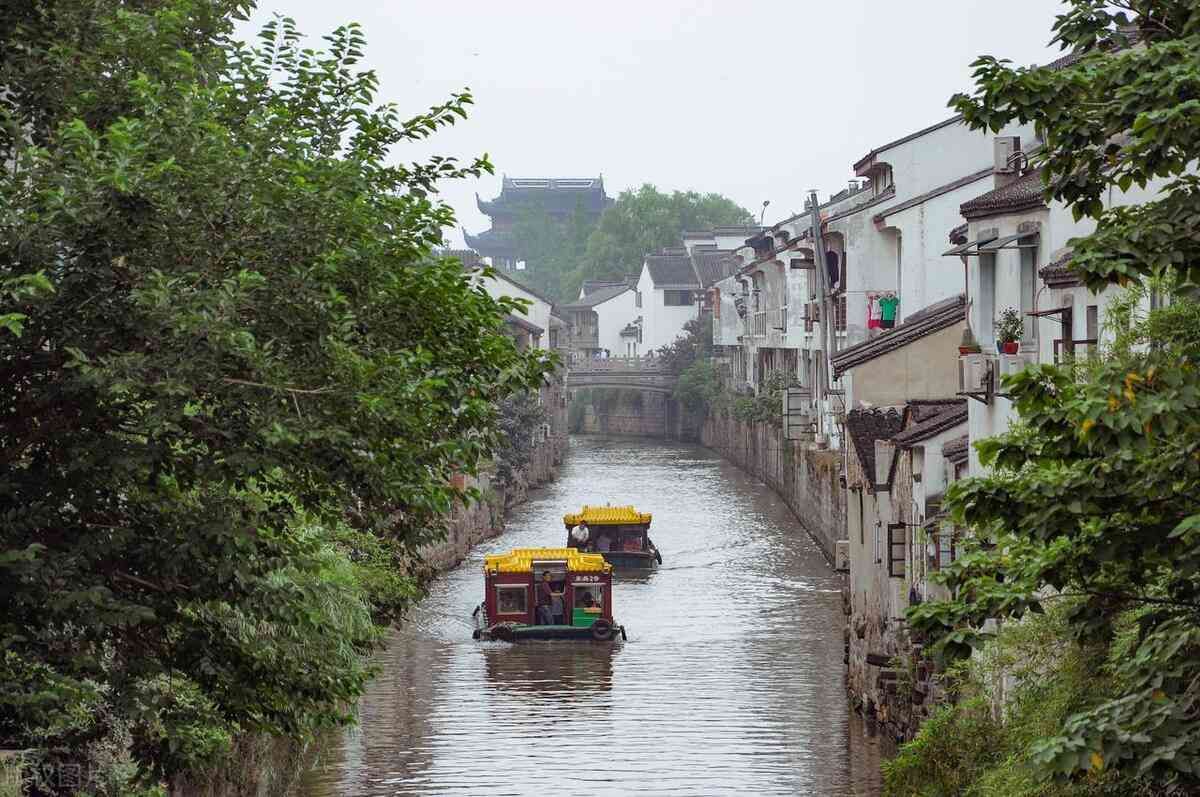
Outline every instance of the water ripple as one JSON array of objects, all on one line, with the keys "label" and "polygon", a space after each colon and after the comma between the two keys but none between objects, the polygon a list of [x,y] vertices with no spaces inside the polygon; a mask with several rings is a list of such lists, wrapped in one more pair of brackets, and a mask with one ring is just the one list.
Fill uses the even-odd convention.
[{"label": "water ripple", "polygon": [[[839,581],[778,499],[738,470],[696,447],[658,446],[624,440],[577,438],[561,479],[515,512],[504,535],[477,548],[463,565],[442,577],[380,656],[381,673],[359,705],[359,727],[326,740],[317,766],[304,777],[306,797],[447,794],[527,795],[565,789],[578,794],[714,795],[727,794],[876,795],[878,751],[848,714],[844,695]],[[482,557],[488,553],[524,546],[561,544],[561,514],[581,504],[630,503],[655,514],[652,535],[664,553],[665,565],[648,574],[621,574],[614,593],[615,615],[630,631],[625,644],[477,643],[470,641],[468,615],[480,599]]]}]

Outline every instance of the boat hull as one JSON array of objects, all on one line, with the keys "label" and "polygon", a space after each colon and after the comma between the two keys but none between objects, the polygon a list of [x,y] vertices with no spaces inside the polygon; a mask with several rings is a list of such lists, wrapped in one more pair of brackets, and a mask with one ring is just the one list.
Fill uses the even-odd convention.
[{"label": "boat hull", "polygon": [[482,641],[504,641],[511,642],[536,641],[581,641],[610,643],[623,640],[625,635],[624,626],[613,626],[611,637],[597,640],[590,627],[559,625],[547,625],[545,626],[511,626],[501,627],[495,626],[488,628],[477,629],[475,638]]},{"label": "boat hull", "polygon": [[486,612],[481,605],[473,614],[475,626],[472,636],[475,640],[486,641],[494,640],[512,642],[554,640],[610,642],[626,640],[626,634],[624,626],[613,623],[605,619],[601,621],[606,630],[598,635],[592,624],[580,625],[553,624],[549,625],[528,625],[516,623],[502,623],[492,624],[488,621]]},{"label": "boat hull", "polygon": [[654,551],[610,551],[601,553],[607,562],[618,568],[641,569],[647,569],[655,567],[658,561],[658,554]]}]

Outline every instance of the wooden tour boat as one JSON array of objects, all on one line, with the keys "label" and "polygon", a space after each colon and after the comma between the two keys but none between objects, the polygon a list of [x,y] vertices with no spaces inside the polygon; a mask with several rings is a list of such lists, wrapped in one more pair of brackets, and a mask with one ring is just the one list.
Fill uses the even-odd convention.
[{"label": "wooden tour boat", "polygon": [[584,506],[580,512],[567,514],[563,518],[567,533],[567,546],[585,551],[599,553],[612,565],[622,568],[649,568],[662,563],[662,555],[647,534],[653,515],[640,512],[631,506]]},{"label": "wooden tour boat", "polygon": [[[625,637],[625,628],[615,623],[612,613],[612,567],[601,555],[585,553],[573,548],[525,548],[485,557],[484,569],[485,585],[484,602],[474,610],[475,639],[508,641],[562,639],[609,641]],[[544,611],[539,605],[543,582],[548,583],[552,601]]]}]

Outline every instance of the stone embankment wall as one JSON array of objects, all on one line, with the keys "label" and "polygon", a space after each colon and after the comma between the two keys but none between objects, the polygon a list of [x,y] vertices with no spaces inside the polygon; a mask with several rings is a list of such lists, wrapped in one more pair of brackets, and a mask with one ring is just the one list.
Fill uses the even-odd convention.
[{"label": "stone embankment wall", "polygon": [[468,507],[457,507],[451,517],[446,539],[421,550],[422,561],[438,572],[449,570],[462,561],[473,547],[482,541],[499,535],[503,530],[507,510],[526,501],[529,490],[552,481],[556,476],[567,449],[567,437],[565,433],[553,433],[534,450],[530,463],[517,474],[514,482],[505,488],[494,484],[491,476],[484,474],[469,483],[481,491],[485,500]]},{"label": "stone embankment wall", "polygon": [[911,643],[906,626],[901,621],[884,619],[877,615],[857,614],[849,617],[846,628],[847,664],[846,688],[849,702],[868,722],[868,728],[898,743],[911,740],[945,696],[944,686],[936,677],[938,669],[934,661],[925,655],[923,645]]},{"label": "stone embankment wall", "polygon": [[846,526],[846,508],[845,491],[840,484],[841,452],[814,449],[800,442],[784,440],[779,428],[765,423],[749,424],[730,418],[708,416],[700,427],[700,442],[763,481],[782,498],[794,513],[801,527],[817,542],[829,561],[833,561],[836,540],[844,538]]}]

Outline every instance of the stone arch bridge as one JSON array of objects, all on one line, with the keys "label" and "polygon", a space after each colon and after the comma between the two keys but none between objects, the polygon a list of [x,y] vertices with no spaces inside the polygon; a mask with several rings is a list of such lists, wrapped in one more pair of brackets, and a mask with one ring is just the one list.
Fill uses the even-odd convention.
[{"label": "stone arch bridge", "polygon": [[672,395],[679,377],[665,368],[660,358],[579,358],[570,363],[567,370],[566,387],[572,390],[588,388],[618,388],[644,391]]}]

